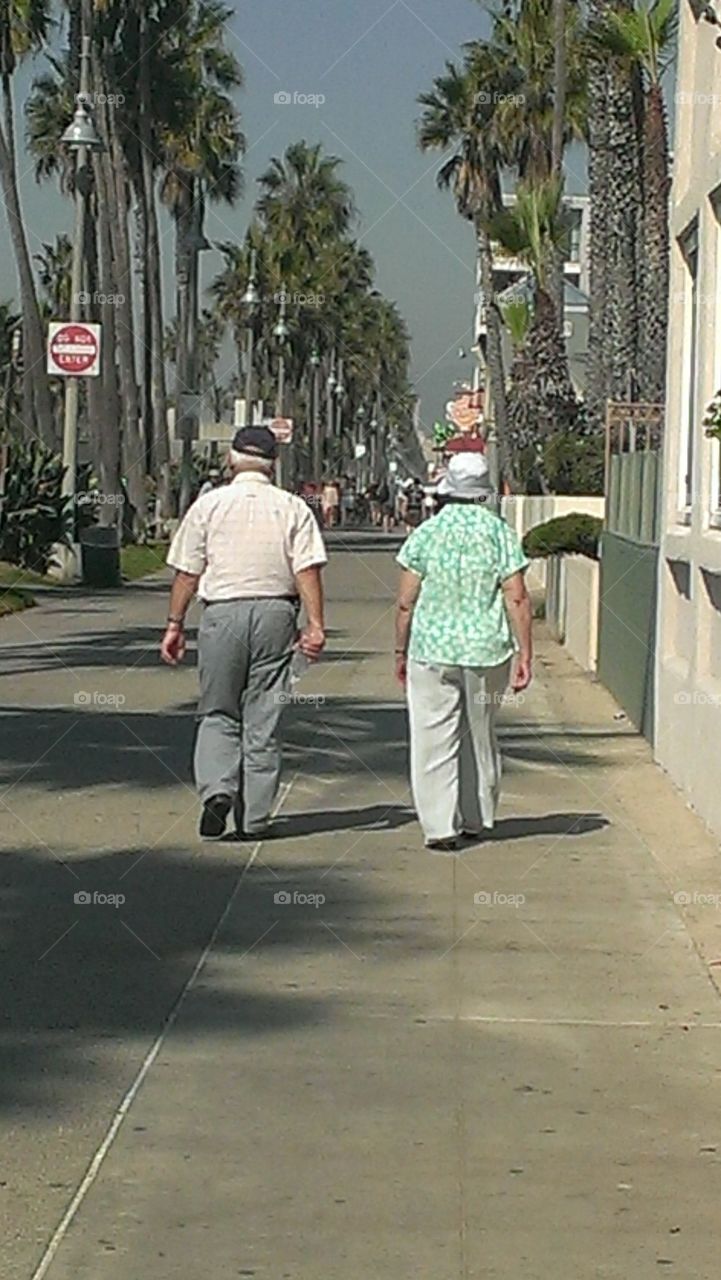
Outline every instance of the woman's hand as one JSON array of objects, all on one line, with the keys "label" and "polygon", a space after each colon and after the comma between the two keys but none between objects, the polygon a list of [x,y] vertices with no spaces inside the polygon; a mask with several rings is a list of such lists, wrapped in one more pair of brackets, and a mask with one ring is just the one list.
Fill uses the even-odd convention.
[{"label": "woman's hand", "polygon": [[530,657],[518,656],[515,662],[511,685],[512,690],[517,693],[523,691],[530,685],[532,678],[532,662]]},{"label": "woman's hand", "polygon": [[407,657],[405,653],[397,653],[395,656],[395,672],[396,678],[401,685],[405,688],[407,681]]}]

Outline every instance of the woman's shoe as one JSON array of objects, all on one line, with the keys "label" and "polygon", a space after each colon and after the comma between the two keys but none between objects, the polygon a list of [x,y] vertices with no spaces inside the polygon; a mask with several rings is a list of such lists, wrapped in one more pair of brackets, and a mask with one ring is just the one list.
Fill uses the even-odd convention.
[{"label": "woman's shoe", "polygon": [[427,849],[435,853],[452,853],[457,851],[459,846],[458,838],[456,836],[448,838],[429,840],[425,842]]}]

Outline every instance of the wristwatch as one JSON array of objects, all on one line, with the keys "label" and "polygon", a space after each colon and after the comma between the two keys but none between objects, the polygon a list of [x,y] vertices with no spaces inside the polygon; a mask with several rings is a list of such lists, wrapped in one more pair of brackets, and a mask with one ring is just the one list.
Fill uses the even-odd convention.
[{"label": "wristwatch", "polygon": [[167,616],[167,623],[177,625],[182,627],[184,624],[184,618],[171,615]]}]

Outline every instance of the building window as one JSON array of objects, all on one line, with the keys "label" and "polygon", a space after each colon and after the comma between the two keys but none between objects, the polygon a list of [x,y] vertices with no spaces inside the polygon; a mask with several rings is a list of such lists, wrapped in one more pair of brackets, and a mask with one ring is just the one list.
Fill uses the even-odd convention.
[{"label": "building window", "polygon": [[679,510],[685,519],[691,511],[693,495],[693,474],[697,432],[698,352],[698,313],[699,309],[698,286],[698,223],[694,224],[680,239],[679,244],[685,263],[685,274],[683,294],[683,362],[680,445],[679,452]]},{"label": "building window", "polygon": [[573,209],[569,211],[571,220],[569,234],[568,262],[579,263],[581,254],[582,214],[581,210]]}]

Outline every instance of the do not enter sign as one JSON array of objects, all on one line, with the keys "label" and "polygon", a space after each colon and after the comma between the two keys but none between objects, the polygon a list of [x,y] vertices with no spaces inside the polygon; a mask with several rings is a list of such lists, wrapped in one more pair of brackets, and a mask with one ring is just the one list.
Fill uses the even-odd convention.
[{"label": "do not enter sign", "polygon": [[100,359],[101,325],[70,322],[54,322],[49,325],[47,373],[57,376],[97,376],[100,372]]}]

